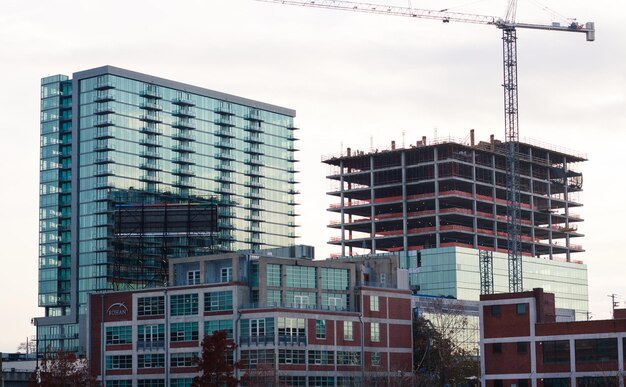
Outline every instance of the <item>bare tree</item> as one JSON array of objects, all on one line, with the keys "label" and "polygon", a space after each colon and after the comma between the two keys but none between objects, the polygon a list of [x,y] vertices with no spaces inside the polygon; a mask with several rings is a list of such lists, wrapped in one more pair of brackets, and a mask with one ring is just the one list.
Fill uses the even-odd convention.
[{"label": "bare tree", "polygon": [[479,367],[477,344],[465,310],[464,304],[460,301],[445,299],[435,299],[425,308],[426,314],[414,321],[413,331],[414,339],[414,355],[415,367],[421,384],[443,386],[447,384],[465,383],[478,377],[480,372]]},{"label": "bare tree", "polygon": [[26,341],[19,343],[19,344],[16,351],[19,353],[24,353],[28,354],[35,353],[36,351],[36,340],[35,336],[31,336],[31,337],[26,339]]}]

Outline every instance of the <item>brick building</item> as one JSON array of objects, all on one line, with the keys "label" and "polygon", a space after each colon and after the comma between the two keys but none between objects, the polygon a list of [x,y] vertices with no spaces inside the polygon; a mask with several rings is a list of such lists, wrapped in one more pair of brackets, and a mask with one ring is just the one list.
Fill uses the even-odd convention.
[{"label": "brick building", "polygon": [[408,289],[408,272],[400,268],[398,255],[347,260],[329,260],[315,261],[305,258],[281,258],[271,255],[248,253],[229,253],[217,255],[178,259],[170,263],[170,285],[165,288],[92,294],[89,301],[89,330],[88,351],[92,366],[106,386],[189,386],[197,371],[193,363],[193,355],[199,355],[202,337],[216,330],[226,330],[238,347],[234,356],[243,365],[238,374],[269,375],[290,386],[357,386],[363,378],[387,378],[412,371],[411,295]]},{"label": "brick building", "polygon": [[626,344],[626,310],[617,310],[613,320],[556,322],[554,295],[538,288],[531,291],[518,293],[482,295],[480,312],[481,328],[481,371],[483,387],[530,387],[603,386],[624,386],[624,348]]}]

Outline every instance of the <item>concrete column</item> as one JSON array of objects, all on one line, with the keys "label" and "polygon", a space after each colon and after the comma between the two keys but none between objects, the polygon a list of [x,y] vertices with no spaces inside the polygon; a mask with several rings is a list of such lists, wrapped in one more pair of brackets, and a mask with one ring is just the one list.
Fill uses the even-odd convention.
[{"label": "concrete column", "polygon": [[[474,233],[473,238],[473,248],[479,248],[478,243],[478,238],[477,231],[478,227],[477,222],[477,201],[476,197],[477,193],[476,182],[476,154],[474,149],[471,153],[472,157],[472,195],[473,201],[472,205],[473,223],[473,229]],[[472,133],[473,136],[473,130]]]},{"label": "concrete column", "polygon": [[[548,232],[549,254],[549,259],[553,259],[553,250],[552,245],[553,241],[552,236],[552,214],[550,210],[552,208],[551,187],[551,175],[550,168],[547,168],[548,187],[547,192],[548,206],[547,210],[548,218]],[[551,163],[550,158],[550,153],[548,152],[546,157],[549,165]]]},{"label": "concrete column", "polygon": [[435,225],[436,231],[435,236],[436,234],[436,246],[434,247],[440,248],[440,232],[439,199],[439,184],[438,161],[438,148],[434,146],[433,150],[434,168],[434,179],[435,201],[435,219],[436,223]]},{"label": "concrete column", "polygon": [[494,247],[496,250],[499,246],[498,245],[497,231],[498,233],[498,221],[496,218],[497,210],[496,197],[497,190],[496,185],[497,187],[496,174],[496,156],[492,154],[491,159],[491,164],[492,178],[491,176],[492,184],[492,212],[494,216],[493,228],[494,236]]},{"label": "concrete column", "polygon": [[402,151],[401,156],[402,185],[402,198],[403,226],[403,250],[408,250],[408,218],[407,192],[406,163],[406,151]]},{"label": "concrete column", "polygon": [[[568,220],[569,212],[569,194],[568,179],[567,174],[568,170],[567,157],[563,155],[563,171],[564,175],[563,179],[564,195],[565,209],[564,207],[565,217],[565,227],[569,229],[569,218]],[[571,258],[571,253],[569,249],[570,245],[570,236],[568,231],[566,237],[565,244],[567,248],[566,256],[566,260],[569,262]]]},{"label": "concrete column", "polygon": [[535,196],[534,187],[534,167],[532,161],[533,157],[532,148],[529,148],[529,158],[531,161],[529,164],[529,189],[531,194],[530,197],[530,204],[531,208],[530,217],[531,226],[530,235],[533,241],[531,244],[531,254],[536,257],[536,246],[534,241],[535,239],[535,217],[534,217],[536,209],[535,206],[535,201],[534,194]]},{"label": "concrete column", "polygon": [[371,236],[370,234],[371,241],[371,245],[370,252],[375,254],[376,248],[376,223],[374,219],[375,217],[375,192],[374,163],[374,158],[371,154],[369,158],[370,160],[370,207],[371,229]]},{"label": "concrete column", "polygon": [[345,206],[344,183],[344,160],[341,160],[339,165],[340,181],[340,211],[341,234],[341,256],[346,256],[346,239],[345,220],[346,222],[345,213]]}]

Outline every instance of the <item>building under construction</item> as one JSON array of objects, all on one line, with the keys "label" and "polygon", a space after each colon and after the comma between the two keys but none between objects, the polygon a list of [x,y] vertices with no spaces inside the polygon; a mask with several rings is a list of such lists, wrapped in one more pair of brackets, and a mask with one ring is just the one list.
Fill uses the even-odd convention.
[{"label": "building under construction", "polygon": [[[339,236],[332,238],[330,243],[341,247],[341,257],[363,252],[406,251],[454,246],[502,252],[507,252],[506,145],[492,136],[489,141],[475,142],[473,129],[466,140],[448,138],[427,141],[426,137],[409,147],[397,148],[393,141],[389,150],[354,151],[349,148],[344,154],[324,157],[323,162],[332,167],[329,178],[334,186],[328,194],[340,199],[328,209],[339,216],[329,227],[339,230]],[[586,160],[586,155],[531,141],[524,141],[519,144],[521,228],[521,251],[524,256],[572,261],[571,254],[584,251],[580,245],[572,243],[580,235],[577,225],[583,220],[575,212],[576,207],[582,206],[579,197],[582,190],[582,175],[574,166]]]}]

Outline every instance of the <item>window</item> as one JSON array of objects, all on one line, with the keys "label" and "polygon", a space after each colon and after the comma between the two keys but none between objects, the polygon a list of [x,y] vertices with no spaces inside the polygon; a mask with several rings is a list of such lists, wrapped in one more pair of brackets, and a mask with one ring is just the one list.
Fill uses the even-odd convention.
[{"label": "window", "polygon": [[106,369],[110,370],[113,369],[132,369],[132,355],[113,355],[111,356],[106,356]]},{"label": "window", "polygon": [[305,350],[279,349],[279,354],[278,360],[279,364],[305,364]]},{"label": "window", "polygon": [[227,332],[227,337],[231,339],[233,338],[233,320],[212,320],[204,322],[204,335],[212,335],[216,331],[222,330]]},{"label": "window", "polygon": [[139,354],[138,357],[138,368],[164,368],[165,364],[164,354]]},{"label": "window", "polygon": [[123,344],[128,344],[132,343],[132,326],[115,326],[111,327],[106,327],[106,345]]},{"label": "window", "polygon": [[106,383],[106,387],[132,387],[132,380],[116,380],[110,381],[112,380],[107,380]]},{"label": "window", "polygon": [[193,379],[191,378],[177,378],[175,379],[170,379],[170,386],[173,387],[191,387]]},{"label": "window", "polygon": [[570,387],[570,378],[545,378],[543,383],[544,387]]},{"label": "window", "polygon": [[193,367],[196,365],[194,361],[194,356],[197,356],[198,354],[194,352],[187,352],[185,353],[175,353],[171,354],[170,358],[171,362],[171,367],[177,368],[182,367]]},{"label": "window", "polygon": [[520,353],[527,353],[528,349],[528,342],[517,342],[517,352]]},{"label": "window", "polygon": [[349,295],[344,293],[324,293],[324,291],[321,295],[321,302],[322,306],[330,310],[349,310]]},{"label": "window", "polygon": [[292,291],[286,291],[285,294],[286,302],[291,306],[301,308],[305,308],[309,305],[316,305],[316,292]]},{"label": "window", "polygon": [[233,300],[232,291],[222,291],[220,292],[216,292],[204,293],[204,312],[214,311],[233,310]]},{"label": "window", "polygon": [[381,273],[380,276],[380,283],[382,287],[383,285],[383,288],[386,284],[386,275],[385,273]]},{"label": "window", "polygon": [[575,344],[576,362],[608,362],[617,360],[617,340],[613,338],[614,339],[591,339],[575,340]]},{"label": "window", "polygon": [[165,387],[165,380],[163,379],[139,379],[138,382],[137,386],[140,387]]},{"label": "window", "polygon": [[292,288],[316,288],[316,272],[315,267],[295,266],[286,266],[286,283],[287,287]]},{"label": "window", "polygon": [[379,342],[380,340],[380,323],[374,322],[372,322],[370,326],[371,330],[371,341],[374,342]]},{"label": "window", "polygon": [[198,270],[192,270],[187,272],[187,284],[190,285],[200,284],[200,271]]},{"label": "window", "polygon": [[527,387],[529,386],[528,379],[519,379],[518,382],[518,387]]},{"label": "window", "polygon": [[170,298],[171,303],[170,310],[170,315],[175,316],[198,315],[198,294],[194,293],[195,294],[190,294],[172,295]]},{"label": "window", "polygon": [[497,379],[493,381],[493,386],[496,387],[503,387],[503,380]]},{"label": "window", "polygon": [[353,322],[351,321],[345,321],[343,322],[344,336],[344,340],[350,341],[348,340],[353,340]]},{"label": "window", "polygon": [[492,346],[492,353],[497,354],[503,353],[502,352],[502,344],[500,343],[493,343]]},{"label": "window", "polygon": [[309,376],[309,386],[312,387],[321,387],[334,386],[335,384],[334,377],[330,376]]},{"label": "window", "polygon": [[337,365],[360,365],[360,352],[346,351],[338,351],[337,354]]},{"label": "window", "polygon": [[138,299],[138,316],[144,316],[165,315],[164,296],[157,296],[155,297],[143,297]]},{"label": "window", "polygon": [[516,305],[517,314],[519,315],[523,315],[526,314],[527,308],[527,304],[526,304],[521,303]]},{"label": "window", "polygon": [[325,339],[326,337],[326,325],[325,320],[316,320],[316,338],[319,339]]},{"label": "window", "polygon": [[275,359],[274,350],[241,350],[241,360],[242,368],[247,369],[256,369],[260,365],[264,365],[268,368],[273,368],[275,364]]},{"label": "window", "polygon": [[277,322],[278,324],[278,331],[279,339],[281,342],[285,341],[289,342],[298,341],[306,337],[305,324],[305,319],[299,318],[291,318],[279,317]]},{"label": "window", "polygon": [[159,348],[164,346],[165,336],[165,328],[164,324],[154,324],[150,325],[138,325],[138,347],[143,349],[144,348]]},{"label": "window", "polygon": [[491,309],[491,316],[500,316],[501,314],[501,306],[499,305],[492,305],[490,309]]},{"label": "window", "polygon": [[308,352],[309,360],[309,364],[322,365],[334,365],[334,351],[324,351],[310,350]]},{"label": "window", "polygon": [[381,362],[381,356],[380,352],[373,352],[371,355],[371,360],[372,366],[379,366]]},{"label": "window", "polygon": [[377,296],[370,296],[370,310],[373,311],[379,311],[379,297]]},{"label": "window", "polygon": [[349,290],[349,269],[344,269],[321,268],[321,289],[338,290]]},{"label": "window", "polygon": [[199,336],[198,327],[198,322],[183,322],[179,323],[172,323],[170,327],[170,342],[191,341],[198,341]]},{"label": "window", "polygon": [[308,295],[294,295],[294,306],[301,307],[306,307],[309,303],[309,299]]},{"label": "window", "polygon": [[232,267],[221,268],[221,282],[228,282],[232,281]]},{"label": "window", "polygon": [[279,265],[269,264],[266,266],[267,274],[267,286],[272,287],[281,287],[281,266]]},{"label": "window", "polygon": [[570,346],[568,340],[562,340],[560,341],[547,341],[541,342],[542,353],[543,357],[543,364],[549,364],[570,363]]},{"label": "window", "polygon": [[279,386],[303,387],[307,387],[306,380],[306,376],[279,376]]}]

